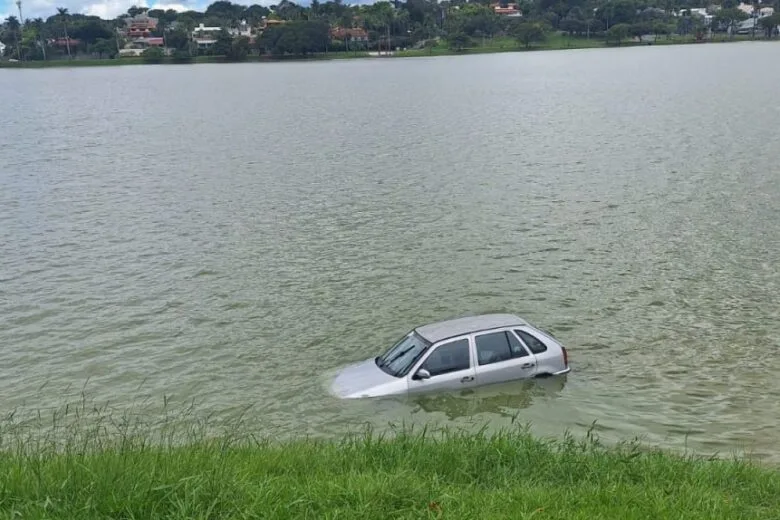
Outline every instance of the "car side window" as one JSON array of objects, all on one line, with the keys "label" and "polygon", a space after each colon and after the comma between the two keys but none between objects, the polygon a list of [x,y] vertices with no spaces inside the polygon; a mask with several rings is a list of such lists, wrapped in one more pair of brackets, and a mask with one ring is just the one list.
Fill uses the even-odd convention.
[{"label": "car side window", "polygon": [[543,353],[547,350],[547,346],[540,340],[531,334],[521,330],[514,330],[518,335],[528,347],[532,353],[537,354]]},{"label": "car side window", "polygon": [[529,354],[525,347],[524,347],[519,339],[513,334],[509,331],[506,332],[509,341],[510,347],[513,357],[517,358],[522,357],[528,356]]},{"label": "car side window", "polygon": [[421,367],[429,371],[432,377],[443,374],[463,370],[470,368],[470,352],[468,339],[464,338],[437,347],[426,360]]},{"label": "car side window", "polygon": [[518,358],[528,356],[528,352],[514,334],[509,331],[502,331],[491,333],[483,334],[476,337],[477,354],[478,364],[483,365],[504,361],[514,358]]},{"label": "car side window", "polygon": [[505,331],[489,333],[476,336],[477,359],[479,365],[484,365],[508,360],[512,358],[509,342]]}]

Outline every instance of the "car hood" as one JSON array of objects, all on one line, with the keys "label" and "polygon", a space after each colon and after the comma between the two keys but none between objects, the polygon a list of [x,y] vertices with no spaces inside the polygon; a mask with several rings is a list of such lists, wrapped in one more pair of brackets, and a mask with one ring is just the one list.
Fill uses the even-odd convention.
[{"label": "car hood", "polygon": [[400,389],[405,387],[405,379],[394,377],[381,370],[376,364],[373,358],[344,367],[337,375],[331,386],[332,392],[337,396],[343,398],[368,397],[390,393],[397,393]]}]

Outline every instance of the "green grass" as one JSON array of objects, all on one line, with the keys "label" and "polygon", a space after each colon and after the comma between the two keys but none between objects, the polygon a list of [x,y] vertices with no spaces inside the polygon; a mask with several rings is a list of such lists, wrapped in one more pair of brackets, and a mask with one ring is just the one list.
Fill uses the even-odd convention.
[{"label": "green grass", "polygon": [[[543,43],[535,43],[526,48],[510,37],[503,36],[485,40],[475,39],[473,46],[460,51],[456,51],[448,47],[447,43],[443,41],[436,46],[429,49],[411,49],[396,53],[396,57],[415,57],[453,55],[510,52],[524,52],[529,51],[552,50],[631,47],[653,45],[673,45],[697,43],[716,43],[746,41],[750,41],[752,37],[741,35],[730,37],[723,35],[718,35],[714,38],[705,42],[697,42],[693,36],[685,36],[673,35],[669,37],[663,36],[654,41],[652,39],[641,42],[630,40],[625,40],[619,45],[612,43],[607,44],[603,37],[595,37],[587,38],[570,36],[556,33],[549,35]],[[765,41],[760,38],[755,39]]]},{"label": "green grass", "polygon": [[[112,59],[108,58],[102,59],[93,58],[65,59],[59,59],[44,61],[32,61],[16,62],[0,61],[0,68],[40,68],[63,67],[82,67],[105,66],[116,66],[158,64],[197,63],[220,63],[226,61],[222,56],[197,56],[187,61],[177,61],[171,58],[163,58],[154,62],[148,61],[141,57],[128,57]],[[258,61],[258,57],[253,56],[251,61]]]},{"label": "green grass", "polygon": [[575,38],[557,34],[549,36],[544,43],[532,45],[528,48],[521,46],[512,38],[505,36],[496,37],[491,39],[475,39],[473,46],[460,51],[456,51],[449,48],[446,42],[442,41],[437,45],[429,49],[410,49],[396,53],[397,57],[413,57],[470,54],[531,51],[540,50],[555,50],[589,48],[598,48],[606,46],[604,40],[599,38]]},{"label": "green grass", "polygon": [[106,66],[139,65],[144,63],[143,59],[139,58],[124,58],[122,59],[78,59],[72,60],[62,59],[42,61],[28,61],[18,62],[0,61],[0,68],[41,68],[64,67],[83,67]]},{"label": "green grass", "polygon": [[[226,63],[225,57],[220,56],[196,56],[188,60],[178,60],[168,57],[153,61],[148,61],[140,57],[129,57],[113,59],[98,59],[86,58],[69,60],[65,59],[59,59],[44,61],[28,61],[18,62],[0,61],[0,68],[37,68],[115,66],[138,65],[168,65],[202,63]],[[369,55],[364,52],[333,52],[329,53],[314,54],[303,57],[295,57],[291,56],[279,58],[251,55],[246,58],[245,62],[266,62],[283,61],[335,59],[347,59],[364,58]]]},{"label": "green grass", "polygon": [[268,440],[232,421],[215,437],[200,423],[169,416],[159,424],[146,424],[127,417],[116,419],[97,412],[56,416],[46,433],[7,419],[0,427],[0,518],[49,519],[121,518],[126,519],[308,518],[315,519],[347,518],[364,520],[394,518],[504,519],[714,519],[777,518],[780,513],[780,472],[746,460],[706,459],[660,452],[632,442],[607,447],[590,434],[580,441],[567,434],[557,441],[532,437],[526,427],[494,433],[399,429],[384,437],[368,431],[334,440],[306,438]]}]

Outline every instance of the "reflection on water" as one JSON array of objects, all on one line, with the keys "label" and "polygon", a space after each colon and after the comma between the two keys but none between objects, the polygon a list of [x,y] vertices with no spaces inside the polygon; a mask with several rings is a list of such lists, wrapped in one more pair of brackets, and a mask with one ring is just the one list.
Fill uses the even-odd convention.
[{"label": "reflection on water", "polygon": [[493,414],[506,418],[514,418],[524,409],[529,407],[535,400],[551,400],[559,397],[565,385],[568,375],[556,377],[528,379],[492,385],[461,391],[409,397],[412,414],[423,412],[430,413],[442,413],[449,419],[453,420],[478,414]]}]

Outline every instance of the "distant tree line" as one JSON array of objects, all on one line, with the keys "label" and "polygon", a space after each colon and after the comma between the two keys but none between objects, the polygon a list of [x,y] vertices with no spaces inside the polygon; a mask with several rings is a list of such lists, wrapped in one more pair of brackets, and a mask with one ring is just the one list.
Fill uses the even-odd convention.
[{"label": "distant tree line", "polygon": [[[705,29],[704,20],[687,9],[708,8],[714,17],[709,28],[715,31],[732,31],[750,15],[739,9],[737,0],[722,0],[717,4],[695,0],[519,0],[514,4],[523,15],[516,18],[495,13],[495,1],[433,0],[382,1],[369,5],[345,5],[339,0],[321,3],[315,0],[307,7],[285,0],[274,6],[244,5],[220,0],[211,4],[202,12],[192,10],[183,12],[135,7],[113,20],[73,13],[62,7],[47,18],[26,19],[22,24],[16,16],[9,16],[0,28],[0,39],[6,46],[5,57],[23,60],[67,59],[77,54],[98,57],[115,57],[126,42],[118,29],[126,27],[126,18],[145,12],[159,21],[152,35],[165,38],[165,47],[172,50],[175,58],[185,59],[200,54],[213,54],[240,61],[252,53],[275,55],[298,55],[355,49],[425,48],[444,40],[451,48],[462,50],[498,36],[512,36],[520,46],[529,47],[544,40],[550,33],[560,33],[579,38],[601,38],[618,44],[627,38],[648,35],[695,34]],[[758,32],[771,39],[780,23],[780,0],[753,2],[752,8],[775,7],[775,15],[759,18]],[[198,49],[190,36],[199,23],[224,28],[211,49]],[[244,20],[253,27],[260,27],[266,19],[286,22],[270,26],[256,38],[234,37],[227,30],[238,26]],[[354,42],[346,35],[341,40],[330,35],[333,27],[358,28],[366,32],[367,41]],[[162,59],[162,49],[151,49],[145,52],[149,60]],[[507,0],[499,0],[499,7],[511,5]]]}]

